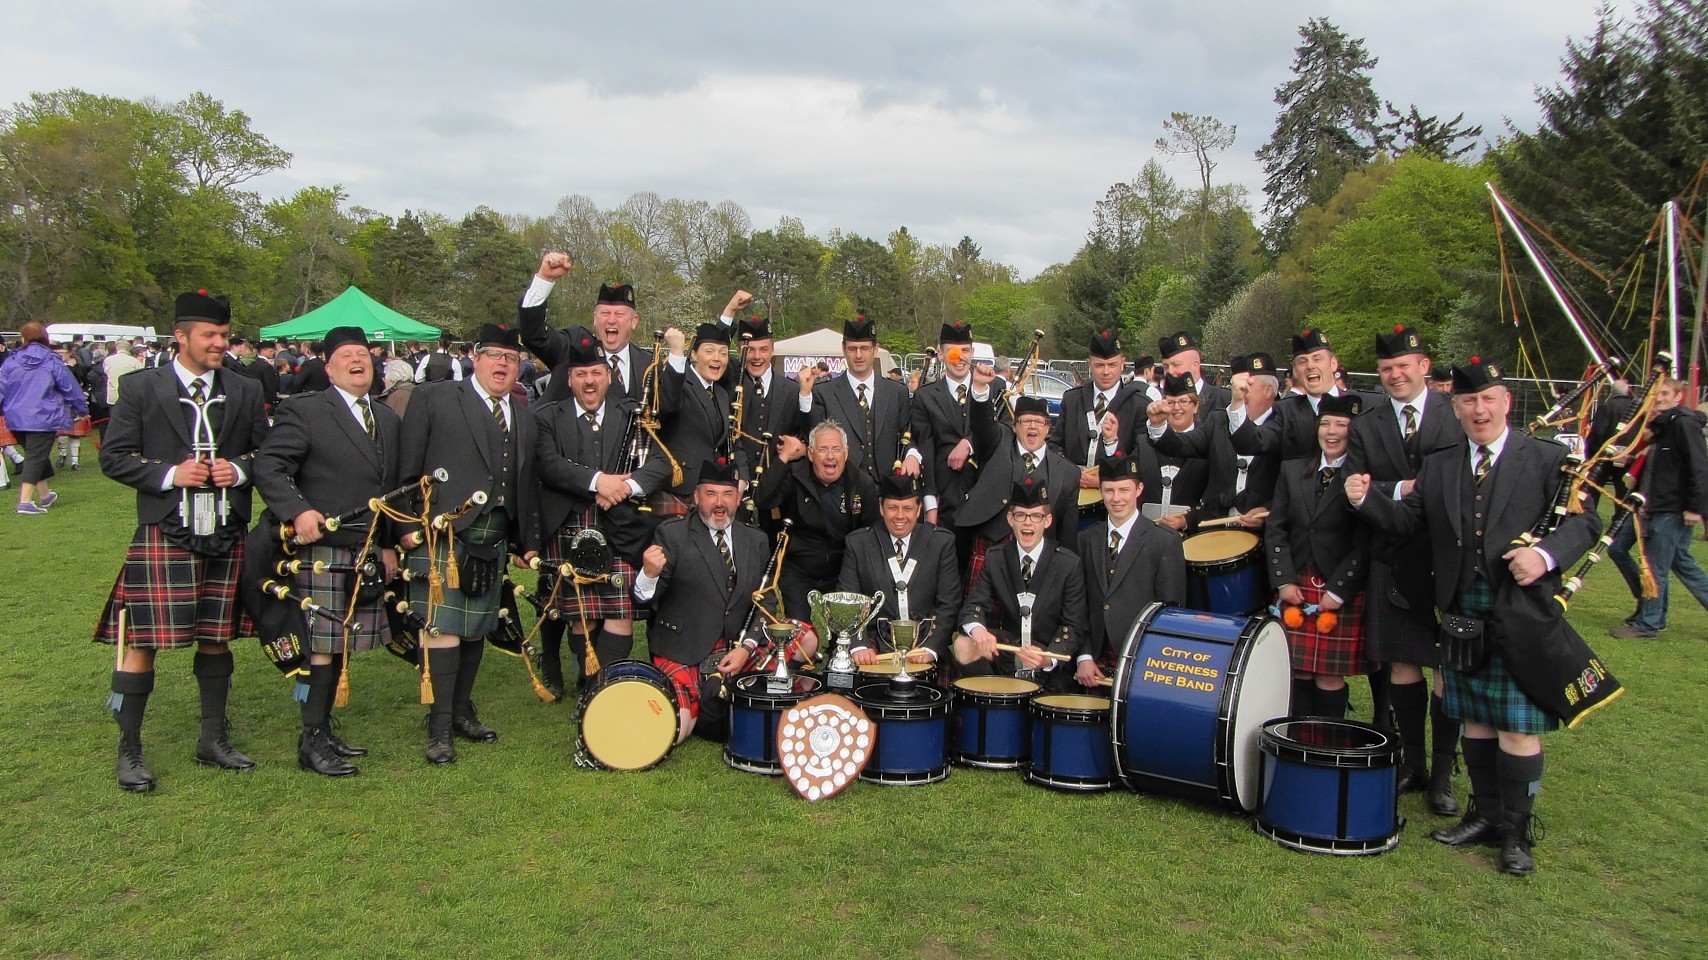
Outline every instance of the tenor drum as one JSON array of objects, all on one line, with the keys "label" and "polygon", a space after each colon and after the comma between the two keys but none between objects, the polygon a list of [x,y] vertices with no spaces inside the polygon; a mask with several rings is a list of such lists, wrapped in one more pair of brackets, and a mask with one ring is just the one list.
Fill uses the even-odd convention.
[{"label": "tenor drum", "polygon": [[1259,564],[1259,538],[1250,532],[1239,530],[1215,530],[1194,535],[1184,540],[1183,547],[1188,570],[1188,605],[1194,609],[1241,616],[1248,616],[1261,610],[1268,600],[1263,568]]},{"label": "tenor drum", "polygon": [[951,702],[947,692],[936,687],[919,685],[913,695],[904,699],[895,697],[888,682],[861,684],[852,697],[876,726],[875,747],[872,757],[858,778],[863,781],[885,785],[917,785],[941,781],[949,775],[948,730]]},{"label": "tenor drum", "polygon": [[1028,783],[1065,791],[1088,792],[1108,790],[1114,786],[1111,759],[1110,720],[1111,702],[1108,698],[1073,694],[1054,694],[1034,697],[1031,703],[1031,758],[1024,766],[1023,778]]},{"label": "tenor drum", "polygon": [[1014,677],[998,676],[974,676],[962,678],[954,682],[955,726],[954,760],[964,765],[992,769],[1015,769],[1030,757],[1030,721],[1027,702],[1041,689],[1039,683]]},{"label": "tenor drum", "polygon": [[[899,675],[900,668],[898,663],[884,661],[871,664],[857,664],[856,686],[879,681],[887,681]],[[921,684],[928,685],[936,683],[937,667],[935,663],[924,663],[910,660],[907,672]]]},{"label": "tenor drum", "polygon": [[1401,821],[1398,815],[1397,772],[1401,749],[1397,739],[1372,725],[1338,718],[1277,719],[1263,725],[1260,741],[1263,758],[1263,789],[1254,829],[1282,845],[1300,851],[1341,855],[1374,855],[1393,849],[1399,842]]},{"label": "tenor drum", "polygon": [[1260,793],[1261,755],[1257,741],[1263,724],[1289,713],[1291,658],[1285,630],[1274,618],[1230,616],[1153,604],[1135,621],[1119,657],[1113,681],[1112,737],[1116,775],[1130,789],[1172,793],[1246,812],[1256,809]]},{"label": "tenor drum", "polygon": [[664,673],[650,663],[636,660],[619,660],[603,666],[581,699],[577,759],[584,765],[602,769],[629,771],[648,769],[663,760],[675,744],[679,728],[678,712],[670,682]]},{"label": "tenor drum", "polygon": [[730,698],[730,732],[723,754],[725,762],[734,769],[773,776],[783,773],[783,766],[777,750],[776,734],[780,718],[790,708],[819,691],[822,685],[818,678],[793,674],[789,690],[775,693],[769,692],[770,674],[749,674],[738,678],[734,683]]}]

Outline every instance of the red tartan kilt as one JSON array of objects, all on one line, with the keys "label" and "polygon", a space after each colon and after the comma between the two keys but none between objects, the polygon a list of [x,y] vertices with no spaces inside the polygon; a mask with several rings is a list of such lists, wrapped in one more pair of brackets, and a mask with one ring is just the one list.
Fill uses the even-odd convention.
[{"label": "red tartan kilt", "polygon": [[[636,569],[622,557],[614,557],[612,571],[622,576],[622,588],[605,583],[580,585],[579,600],[576,587],[566,581],[558,588],[556,597],[551,606],[569,623],[583,617],[590,621],[610,619],[621,620],[635,619],[636,611],[630,592],[635,581]],[[594,508],[590,506],[582,511],[572,511],[552,538],[547,541],[542,552],[545,560],[554,568],[568,561],[574,535],[594,526]],[[542,584],[541,596],[546,597],[550,587]]]},{"label": "red tartan kilt", "polygon": [[[1364,638],[1364,595],[1361,590],[1335,612],[1339,621],[1334,630],[1326,633],[1318,631],[1316,615],[1306,617],[1303,627],[1287,629],[1294,669],[1318,675],[1349,676],[1365,672],[1363,656]],[[1320,603],[1325,592],[1322,580],[1313,569],[1307,567],[1300,571],[1299,588],[1307,605]]]},{"label": "red tartan kilt", "polygon": [[972,542],[966,577],[966,585],[965,594],[970,596],[974,587],[977,583],[985,564],[987,555],[991,547],[1007,543],[1012,537],[1005,537],[993,542],[983,535],[975,535]]},{"label": "red tartan kilt", "polygon": [[85,415],[75,419],[71,429],[57,432],[59,436],[77,438],[88,437],[93,431],[91,416]]},{"label": "red tartan kilt", "polygon": [[11,446],[18,445],[19,442],[7,426],[3,415],[0,415],[0,446]]},{"label": "red tartan kilt", "polygon": [[692,504],[690,500],[675,495],[667,491],[660,490],[647,497],[647,503],[656,517],[661,519],[676,516],[685,516],[692,512]]},{"label": "red tartan kilt", "polygon": [[125,646],[153,650],[184,648],[204,644],[226,644],[241,636],[254,636],[256,631],[237,603],[237,588],[246,545],[241,538],[224,557],[205,557],[166,541],[157,524],[138,527],[94,635],[95,643],[117,643],[119,611],[126,611]]},{"label": "red tartan kilt", "polygon": [[[697,664],[684,664],[656,655],[651,657],[653,665],[667,675],[672,684],[678,709],[686,709],[693,718],[699,718],[701,698],[701,667]],[[727,640],[720,638],[714,645],[706,660],[715,664],[731,647]]]}]

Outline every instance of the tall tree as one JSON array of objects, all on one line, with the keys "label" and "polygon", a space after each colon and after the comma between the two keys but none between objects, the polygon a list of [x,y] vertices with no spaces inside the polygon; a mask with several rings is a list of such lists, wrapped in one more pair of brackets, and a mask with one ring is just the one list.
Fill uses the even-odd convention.
[{"label": "tall tree", "polygon": [[274,293],[269,309],[269,320],[286,320],[322,305],[352,283],[361,267],[360,255],[348,244],[356,224],[339,206],[347,197],[340,186],[304,188],[288,200],[268,204],[264,215],[268,230],[261,246],[276,266]]},{"label": "tall tree", "polygon": [[1449,120],[1442,121],[1439,116],[1424,116],[1414,103],[1404,115],[1391,102],[1384,106],[1389,119],[1382,126],[1382,146],[1397,153],[1412,152],[1436,159],[1458,159],[1476,149],[1484,128],[1480,125],[1465,125],[1463,111]]},{"label": "tall tree", "polygon": [[1292,79],[1275,89],[1275,101],[1281,108],[1270,140],[1257,152],[1266,176],[1266,238],[1272,250],[1283,249],[1302,207],[1331,198],[1347,173],[1363,166],[1375,155],[1380,133],[1379,102],[1368,74],[1378,61],[1367,54],[1362,40],[1350,38],[1324,18],[1312,18],[1299,32],[1303,42],[1296,49]]},{"label": "tall tree", "polygon": [[1166,155],[1191,155],[1195,161],[1200,175],[1200,191],[1197,205],[1200,251],[1208,248],[1210,240],[1211,176],[1217,163],[1213,157],[1233,145],[1238,127],[1223,123],[1211,116],[1174,111],[1163,125],[1167,136],[1156,139],[1155,148]]},{"label": "tall tree", "polygon": [[454,325],[463,335],[473,335],[484,322],[511,323],[515,316],[518,286],[536,266],[529,253],[512,234],[505,229],[498,215],[487,207],[480,207],[463,218],[456,231],[452,278],[457,295],[458,316]]}]

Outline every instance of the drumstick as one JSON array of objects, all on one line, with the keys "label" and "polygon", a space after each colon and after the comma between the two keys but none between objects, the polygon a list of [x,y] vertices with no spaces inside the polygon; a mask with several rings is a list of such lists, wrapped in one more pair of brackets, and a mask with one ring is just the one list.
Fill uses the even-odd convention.
[{"label": "drumstick", "polygon": [[[1031,648],[1046,658],[1060,662],[1068,662],[1074,659],[1071,655],[1050,652],[1034,646]],[[999,643],[995,644],[996,649],[1011,652],[1018,652],[1023,648],[1017,645]]]},{"label": "drumstick", "polygon": [[1112,687],[1114,684],[1113,678],[1105,676],[1106,677],[1101,677],[1095,682],[1100,686]]},{"label": "drumstick", "polygon": [[[1198,528],[1225,526],[1235,524],[1244,519],[1244,515],[1218,518],[1202,521],[1198,524]],[[1265,520],[1269,514],[1268,508],[1260,508],[1251,514],[1252,519]]]},{"label": "drumstick", "polygon": [[[904,655],[895,651],[891,651],[874,655],[876,662],[894,662]],[[931,658],[924,656],[918,658],[909,658],[910,662],[921,663],[931,663]]]}]

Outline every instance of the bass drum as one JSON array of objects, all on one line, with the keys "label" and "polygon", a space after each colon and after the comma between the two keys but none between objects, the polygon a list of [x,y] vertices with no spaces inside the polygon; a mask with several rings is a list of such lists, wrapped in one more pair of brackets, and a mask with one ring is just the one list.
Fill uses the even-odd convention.
[{"label": "bass drum", "polygon": [[678,711],[667,675],[651,664],[636,660],[620,660],[603,666],[580,701],[580,728],[576,758],[580,765],[595,769],[630,771],[649,769],[664,759],[676,743],[679,727]]},{"label": "bass drum", "polygon": [[1288,715],[1291,683],[1291,653],[1283,626],[1270,616],[1242,617],[1175,608],[1153,602],[1135,622],[1122,649],[1113,680],[1111,726],[1116,776],[1128,789],[1170,793],[1248,813],[1256,809],[1261,792],[1260,732],[1265,722]]}]

